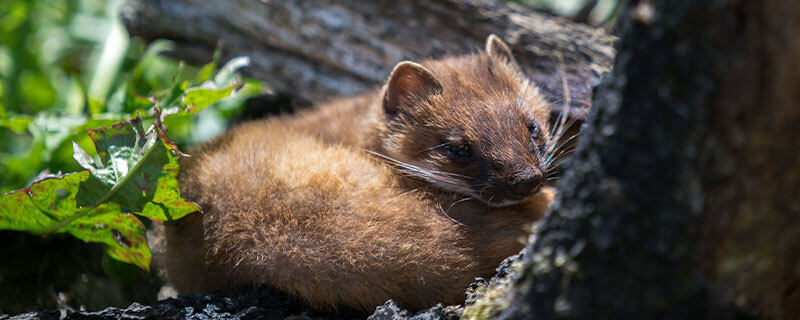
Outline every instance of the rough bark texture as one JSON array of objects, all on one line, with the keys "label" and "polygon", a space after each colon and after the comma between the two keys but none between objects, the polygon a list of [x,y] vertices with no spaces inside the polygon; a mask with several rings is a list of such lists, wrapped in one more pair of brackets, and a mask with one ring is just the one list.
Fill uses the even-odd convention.
[{"label": "rough bark texture", "polygon": [[760,317],[795,319],[800,305],[800,224],[799,213],[800,169],[795,125],[799,124],[800,46],[793,37],[800,33],[800,4],[792,1],[771,0],[757,3],[748,1],[644,0],[630,3],[613,75],[597,91],[593,113],[559,184],[560,195],[526,256],[526,267],[510,291],[511,303],[502,318],[680,319]]},{"label": "rough bark texture", "polygon": [[543,90],[546,96],[560,107],[564,99],[562,72],[566,75],[573,110],[577,117],[585,117],[589,110],[592,86],[610,69],[614,52],[612,45],[614,38],[601,30],[540,14],[529,9],[507,5],[495,0],[451,0],[351,1],[339,0],[317,1],[238,0],[220,1],[190,0],[131,0],[123,10],[123,20],[130,33],[147,39],[166,38],[178,43],[177,56],[192,61],[207,62],[219,42],[223,43],[223,52],[229,56],[249,55],[254,63],[246,72],[255,77],[264,80],[277,91],[301,100],[315,101],[334,96],[358,94],[383,82],[395,64],[403,60],[418,60],[475,51],[482,47],[488,34],[494,33],[504,39],[512,48],[520,64]]},{"label": "rough bark texture", "polygon": [[754,308],[768,318],[800,319],[800,159],[798,126],[800,122],[800,8],[800,2],[789,0],[773,0],[757,2],[740,1],[733,9],[745,14],[746,19],[737,38],[743,40],[740,53],[732,57],[721,83],[720,99],[710,106],[715,117],[709,137],[704,141],[708,162],[703,188],[707,196],[704,204],[707,215],[696,261],[700,271],[738,303]]}]

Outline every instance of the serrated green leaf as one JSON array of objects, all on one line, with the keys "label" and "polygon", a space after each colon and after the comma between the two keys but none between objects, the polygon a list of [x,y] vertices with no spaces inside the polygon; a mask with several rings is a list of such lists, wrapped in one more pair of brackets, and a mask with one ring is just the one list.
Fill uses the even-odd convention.
[{"label": "serrated green leaf", "polygon": [[111,192],[110,201],[120,204],[123,211],[135,212],[146,217],[161,220],[169,220],[178,219],[199,209],[194,203],[183,200],[180,196],[177,180],[179,171],[178,158],[180,153],[174,145],[161,134],[158,123],[144,133],[140,117],[108,127],[90,130],[89,135],[95,143],[97,153],[99,157],[98,161],[87,158],[87,154],[78,148],[74,151],[78,162],[92,172],[92,177],[82,183],[78,196],[79,204],[89,205]]},{"label": "serrated green leaf", "polygon": [[99,207],[108,207],[110,210],[94,211],[79,218],[64,227],[63,230],[86,242],[97,242],[106,244],[107,252],[110,256],[120,261],[133,264],[145,270],[149,270],[149,265],[152,255],[148,246],[144,226],[140,220],[130,213],[124,213],[120,211],[119,206],[110,202]]},{"label": "serrated green leaf", "polygon": [[[26,231],[43,234],[54,232],[67,232],[78,238],[88,242],[106,243],[108,252],[111,256],[122,261],[134,264],[148,271],[151,256],[141,222],[131,214],[122,212],[119,205],[115,203],[105,203],[92,207],[83,207],[78,205],[76,198],[80,184],[92,176],[88,171],[52,177],[36,182],[27,188],[8,193],[0,197],[0,229]],[[64,226],[57,230],[52,229],[63,222]]]},{"label": "serrated green leaf", "polygon": [[30,187],[0,196],[0,229],[22,230],[43,234],[55,232],[66,232],[85,241],[107,244],[107,253],[114,258],[148,270],[151,254],[147,246],[143,224],[133,214],[160,220],[175,220],[200,209],[197,205],[181,198],[177,178],[179,171],[178,160],[181,154],[174,145],[164,137],[159,114],[153,126],[145,133],[140,117],[107,127],[90,130],[89,135],[96,145],[97,157],[93,157],[73,142],[73,156],[80,165],[90,170],[77,173],[53,176],[33,183]]}]

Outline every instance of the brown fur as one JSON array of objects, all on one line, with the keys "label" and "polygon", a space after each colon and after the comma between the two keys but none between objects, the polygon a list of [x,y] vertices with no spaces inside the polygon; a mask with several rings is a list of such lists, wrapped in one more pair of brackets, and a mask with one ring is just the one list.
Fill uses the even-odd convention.
[{"label": "brown fur", "polygon": [[183,165],[180,184],[185,197],[200,204],[203,211],[166,228],[166,254],[158,258],[167,278],[181,293],[229,288],[238,285],[272,285],[321,307],[349,306],[369,310],[392,298],[415,310],[439,302],[456,304],[463,300],[464,288],[477,276],[490,276],[501,260],[521,250],[524,226],[540,219],[553,199],[553,189],[540,187],[547,166],[538,147],[553,139],[537,140],[529,131],[530,121],[535,121],[546,134],[547,113],[542,98],[518,70],[506,45],[491,36],[487,42],[488,53],[417,63],[404,62],[397,66],[384,90],[325,104],[306,114],[248,123],[234,128],[194,153]]}]

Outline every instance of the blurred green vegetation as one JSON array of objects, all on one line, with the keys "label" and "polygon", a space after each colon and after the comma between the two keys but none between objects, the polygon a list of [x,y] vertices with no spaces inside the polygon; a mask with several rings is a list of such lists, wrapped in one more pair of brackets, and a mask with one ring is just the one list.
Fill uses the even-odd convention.
[{"label": "blurred green vegetation", "polygon": [[[24,187],[41,174],[60,171],[69,172],[81,169],[72,158],[72,140],[90,152],[94,149],[84,130],[125,120],[139,113],[146,118],[151,116],[152,99],[166,109],[180,105],[183,91],[192,86],[198,86],[215,74],[218,68],[216,60],[201,68],[188,66],[160,54],[173,48],[169,42],[156,42],[148,46],[140,39],[130,38],[121,24],[118,15],[122,0],[2,0],[0,14],[0,193]],[[262,84],[248,79],[238,93],[191,115],[168,119],[169,137],[182,147],[210,138],[224,130],[228,120],[237,112],[245,99],[263,92]]]}]

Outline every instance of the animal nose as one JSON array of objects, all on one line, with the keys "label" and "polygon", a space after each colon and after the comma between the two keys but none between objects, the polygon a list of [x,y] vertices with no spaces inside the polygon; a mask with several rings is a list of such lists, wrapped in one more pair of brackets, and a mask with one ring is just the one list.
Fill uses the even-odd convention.
[{"label": "animal nose", "polygon": [[530,177],[522,179],[513,184],[511,190],[515,196],[524,197],[533,194],[535,190],[540,186],[541,180],[538,176],[533,176],[535,177]]}]

